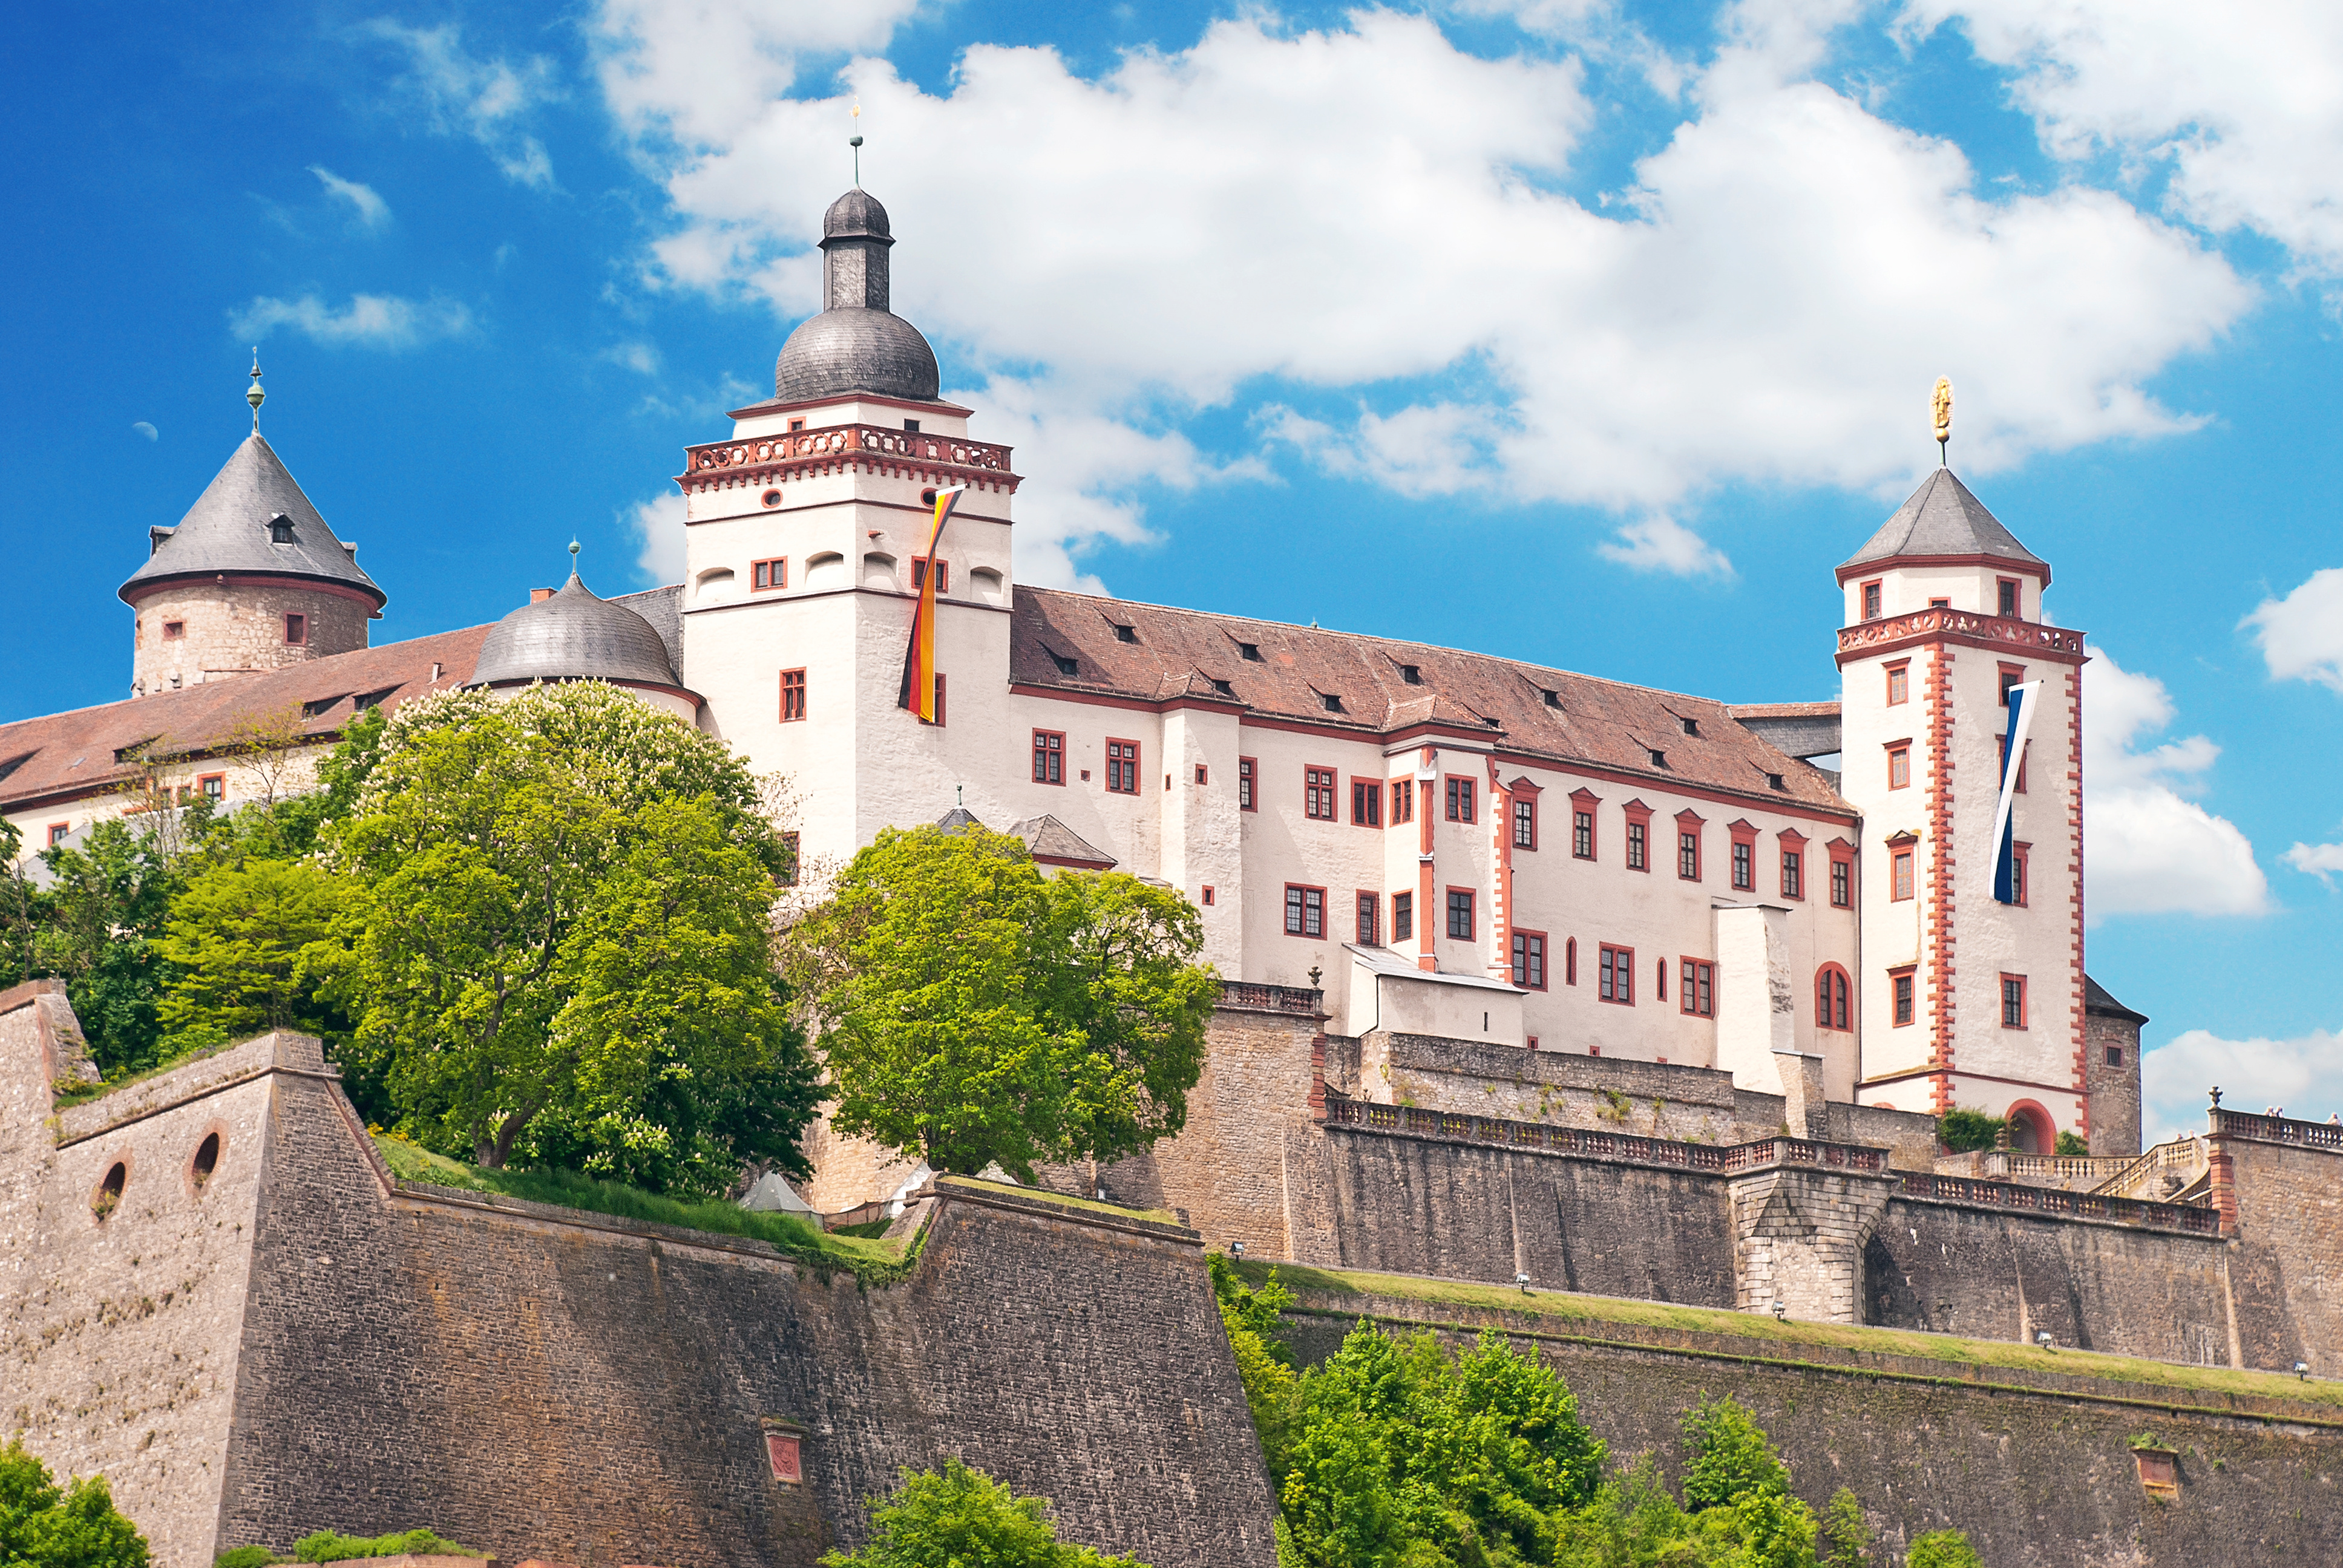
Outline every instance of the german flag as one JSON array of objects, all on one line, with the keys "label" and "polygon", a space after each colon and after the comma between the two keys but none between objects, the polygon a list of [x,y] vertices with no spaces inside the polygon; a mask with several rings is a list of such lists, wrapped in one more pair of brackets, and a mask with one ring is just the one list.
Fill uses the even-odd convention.
[{"label": "german flag", "polygon": [[944,529],[965,487],[953,487],[934,492],[934,512],[930,538],[923,556],[915,558],[914,572],[919,580],[918,596],[908,645],[898,706],[914,712],[923,723],[934,723],[936,716],[936,686],[935,661],[938,576],[935,565]]}]

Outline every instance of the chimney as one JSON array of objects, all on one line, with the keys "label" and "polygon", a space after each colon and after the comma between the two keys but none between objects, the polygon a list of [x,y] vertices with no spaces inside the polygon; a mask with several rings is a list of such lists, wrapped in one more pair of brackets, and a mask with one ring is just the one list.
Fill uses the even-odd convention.
[{"label": "chimney", "polygon": [[535,605],[553,597],[557,590],[551,588],[539,588],[532,589],[529,603]]}]

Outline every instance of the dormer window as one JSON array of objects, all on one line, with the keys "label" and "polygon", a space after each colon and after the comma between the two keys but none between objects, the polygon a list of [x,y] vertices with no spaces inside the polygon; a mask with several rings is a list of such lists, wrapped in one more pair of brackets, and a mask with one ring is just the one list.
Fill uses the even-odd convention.
[{"label": "dormer window", "polygon": [[287,516],[280,513],[272,518],[268,524],[272,545],[290,545],[296,542],[294,525]]},{"label": "dormer window", "polygon": [[1775,772],[1770,772],[1765,775],[1769,788],[1776,791],[1784,791],[1785,789],[1785,775]]},{"label": "dormer window", "polygon": [[1074,658],[1061,655],[1044,645],[1044,650],[1052,660],[1059,673],[1065,676],[1074,676],[1078,670],[1078,661]]},{"label": "dormer window", "polygon": [[1544,705],[1550,709],[1560,709],[1563,705],[1558,691],[1551,689],[1542,689],[1542,696]]},{"label": "dormer window", "polygon": [[1320,693],[1322,703],[1327,712],[1341,713],[1345,711],[1342,699],[1339,695],[1328,693]]},{"label": "dormer window", "polygon": [[1138,641],[1134,626],[1123,623],[1112,623],[1117,641],[1128,644],[1134,644]]},{"label": "dormer window", "polygon": [[1667,768],[1665,754],[1662,749],[1647,749],[1651,766],[1661,769]]},{"label": "dormer window", "polygon": [[1685,717],[1681,719],[1683,732],[1688,736],[1696,736],[1700,733],[1696,718]]},{"label": "dormer window", "polygon": [[1413,686],[1422,684],[1419,666],[1412,664],[1402,664],[1397,667],[1403,683]]},{"label": "dormer window", "polygon": [[1217,694],[1226,697],[1234,697],[1233,685],[1227,680],[1207,677]]},{"label": "dormer window", "polygon": [[1237,645],[1241,658],[1247,662],[1263,662],[1257,644],[1240,641]]}]

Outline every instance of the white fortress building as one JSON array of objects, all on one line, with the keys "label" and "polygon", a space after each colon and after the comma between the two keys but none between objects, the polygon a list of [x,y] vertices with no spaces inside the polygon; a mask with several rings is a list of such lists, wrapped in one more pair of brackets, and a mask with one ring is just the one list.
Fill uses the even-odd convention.
[{"label": "white fortress building", "polygon": [[[369,650],[365,618],[385,600],[256,431],[121,591],[136,614],[130,700],[0,727],[0,806],[33,850],[166,795],[248,793],[223,738],[252,715],[297,711],[312,756],[359,709],[453,686],[598,677],[624,684],[794,781],[799,852],[816,878],[889,827],[935,821],[955,809],[1023,839],[1045,865],[1126,871],[1175,888],[1201,910],[1209,960],[1227,980],[1321,990],[1328,1036],[1403,1031],[1513,1048],[1719,1070],[1745,1089],[1780,1095],[1816,1071],[1828,1101],[1927,1114],[1959,1105],[2010,1118],[2018,1149],[2045,1154],[2067,1131],[2104,1156],[2138,1149],[2137,1020],[2085,977],[2078,634],[2041,618],[2051,569],[1941,468],[1840,566],[1843,624],[1811,635],[1840,672],[1839,701],[1743,708],[1480,653],[1022,586],[1013,573],[1013,455],[971,429],[972,410],[942,400],[933,350],[889,305],[890,223],[880,202],[855,189],[824,220],[825,305],[781,348],[773,395],[684,458],[688,568],[682,584],[604,601],[575,577],[498,622]],[[1995,822],[2008,688],[2039,682],[2014,814],[2015,901],[1996,899]],[[937,723],[898,705],[916,589],[930,568],[938,580]],[[921,558],[935,490],[965,487],[933,563]],[[2133,1020],[2127,1044],[2089,1026],[2091,1015]]]}]

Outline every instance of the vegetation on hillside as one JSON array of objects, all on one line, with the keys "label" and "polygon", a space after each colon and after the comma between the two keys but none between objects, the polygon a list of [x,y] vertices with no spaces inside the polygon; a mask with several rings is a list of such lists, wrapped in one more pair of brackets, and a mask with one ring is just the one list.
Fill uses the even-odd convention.
[{"label": "vegetation on hillside", "polygon": [[0,1563],[9,1568],[148,1568],[148,1544],[135,1524],[115,1509],[106,1480],[101,1476],[80,1478],[61,1488],[42,1462],[13,1439],[0,1451]]},{"label": "vegetation on hillside", "polygon": [[936,1472],[902,1471],[900,1486],[888,1497],[870,1500],[873,1531],[869,1543],[854,1553],[832,1551],[820,1559],[825,1568],[1145,1568],[1135,1557],[1105,1555],[1089,1547],[1061,1542],[1049,1517],[1047,1499],[1017,1496],[1011,1489],[952,1456]]},{"label": "vegetation on hillside", "polygon": [[1116,873],[1043,875],[1019,840],[974,827],[950,832],[930,826],[906,832],[886,829],[841,870],[830,898],[793,930],[789,967],[822,1024],[821,1048],[837,1096],[831,1125],[925,1158],[937,1170],[973,1173],[993,1161],[1027,1182],[1036,1163],[1128,1156],[1180,1130],[1202,1061],[1205,1028],[1219,990],[1215,970],[1196,961],[1202,936],[1197,910],[1176,892]]}]

